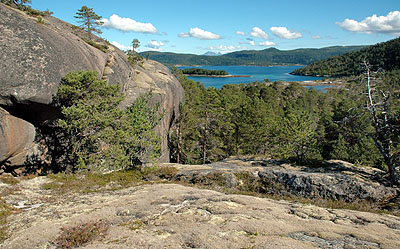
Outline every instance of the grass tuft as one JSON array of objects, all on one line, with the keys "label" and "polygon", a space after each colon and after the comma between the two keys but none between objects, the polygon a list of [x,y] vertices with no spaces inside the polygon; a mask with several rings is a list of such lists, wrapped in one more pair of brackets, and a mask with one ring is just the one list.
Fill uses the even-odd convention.
[{"label": "grass tuft", "polygon": [[170,180],[178,171],[172,167],[147,167],[140,170],[138,169],[118,171],[105,174],[95,173],[68,174],[62,173],[47,176],[54,181],[42,185],[42,189],[51,190],[58,194],[64,194],[72,192],[83,193],[107,191],[111,191],[125,188],[139,185],[149,181]]},{"label": "grass tuft", "polygon": [[11,214],[12,208],[7,205],[4,200],[0,197],[0,244],[6,239],[8,238],[7,227],[7,217]]},{"label": "grass tuft", "polygon": [[108,47],[109,46],[100,44],[88,39],[82,38],[85,42],[94,47],[100,50],[105,53],[107,53]]},{"label": "grass tuft", "polygon": [[12,176],[0,176],[0,182],[2,182],[6,184],[13,185],[15,185],[19,183],[21,181],[17,178]]}]

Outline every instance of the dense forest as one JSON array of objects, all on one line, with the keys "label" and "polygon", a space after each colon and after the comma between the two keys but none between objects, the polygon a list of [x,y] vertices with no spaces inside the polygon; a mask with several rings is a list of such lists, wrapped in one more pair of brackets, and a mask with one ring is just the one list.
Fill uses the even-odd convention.
[{"label": "dense forest", "polygon": [[228,75],[228,72],[227,72],[223,70],[210,70],[199,68],[186,68],[188,69],[183,69],[181,70],[183,74],[188,75],[196,75],[213,76],[221,76]]},{"label": "dense forest", "polygon": [[389,41],[370,46],[359,51],[351,52],[344,54],[344,55],[332,57],[328,59],[316,62],[305,67],[295,70],[292,74],[319,76],[325,75],[335,77],[358,75],[362,74],[365,70],[363,63],[364,59],[368,61],[373,66],[372,70],[376,71],[380,70],[389,71],[400,69],[400,37]]},{"label": "dense forest", "polygon": [[190,66],[195,65],[212,65],[216,66],[223,65],[223,66],[230,65],[281,65],[294,64],[307,65],[316,61],[343,54],[347,52],[359,50],[363,48],[363,46],[348,46],[346,47],[338,46],[329,47],[318,49],[299,49],[283,51],[275,48],[269,48],[261,51],[255,50],[247,50],[230,53],[218,56],[212,56],[188,54],[179,54],[167,52],[160,52],[150,51],[141,53],[144,57],[149,58],[168,65],[186,65]]},{"label": "dense forest", "polygon": [[[234,85],[225,85],[220,89],[206,88],[199,82],[188,80],[178,69],[173,69],[185,89],[186,102],[180,106],[180,114],[176,128],[171,137],[172,161],[189,164],[206,163],[214,162],[233,155],[263,155],[290,160],[300,164],[311,165],[317,165],[324,159],[340,159],[361,165],[366,165],[381,168],[385,168],[384,160],[376,147],[372,136],[374,125],[365,107],[366,97],[359,92],[366,92],[366,86],[362,81],[362,77],[358,77],[349,83],[349,89],[334,89],[325,93],[313,89],[309,90],[298,84],[291,84],[287,87],[278,81],[268,85],[262,82]],[[383,81],[377,86],[381,89],[387,89],[400,83],[400,79],[386,75],[380,75]],[[394,102],[392,108],[398,111],[398,102]]]}]

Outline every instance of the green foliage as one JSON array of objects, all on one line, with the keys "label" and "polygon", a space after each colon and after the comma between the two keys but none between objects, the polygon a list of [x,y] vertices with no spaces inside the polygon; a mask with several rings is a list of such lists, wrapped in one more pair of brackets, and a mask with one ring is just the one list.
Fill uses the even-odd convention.
[{"label": "green foliage", "polygon": [[317,146],[316,133],[316,119],[311,117],[311,115],[303,111],[303,112],[290,113],[277,120],[272,129],[271,136],[272,144],[274,147],[280,158],[290,159],[291,158],[295,158],[296,162],[303,163],[307,161],[307,159],[319,159]]},{"label": "green foliage", "polygon": [[40,16],[38,17],[37,18],[37,23],[40,24],[44,24],[45,23],[44,19]]},{"label": "green foliage", "polygon": [[[283,157],[305,165],[318,164],[319,160],[340,159],[353,163],[357,162],[380,168],[385,168],[384,160],[375,146],[371,137],[374,133],[374,128],[370,120],[363,110],[365,102],[359,93],[364,91],[360,88],[359,79],[354,79],[357,83],[349,85],[351,90],[337,89],[324,93],[313,89],[309,90],[298,84],[291,84],[287,86],[279,82],[267,83],[263,82],[235,85],[226,85],[219,89],[210,88],[206,89],[201,83],[188,80],[177,68],[171,68],[185,89],[185,103],[180,105],[180,115],[177,119],[177,124],[170,134],[171,160],[189,164],[207,163],[216,161],[235,155],[262,155]],[[397,74],[390,73],[383,75],[391,83],[385,86],[394,91],[400,86]]]},{"label": "green foliage", "polygon": [[293,74],[306,75],[328,75],[332,77],[350,76],[354,75],[358,76],[364,73],[365,69],[362,63],[365,59],[374,67],[370,69],[374,71],[380,70],[391,71],[400,69],[400,38],[396,38],[396,39],[370,46],[359,51],[352,52],[339,56],[332,57],[328,59],[316,62],[312,64],[294,71]]},{"label": "green foliage", "polygon": [[97,238],[105,236],[105,233],[109,230],[109,225],[107,222],[100,220],[101,221],[85,223],[76,226],[70,227],[65,227],[61,228],[61,233],[57,239],[56,238],[55,245],[59,248],[74,248],[79,247],[85,245],[90,242]]},{"label": "green foliage", "polygon": [[169,65],[213,65],[217,66],[236,65],[273,65],[296,64],[307,65],[316,61],[343,54],[352,51],[360,50],[364,46],[349,46],[345,47],[339,46],[334,47],[329,47],[318,49],[300,49],[284,51],[274,48],[270,48],[263,50],[248,50],[229,53],[218,56],[212,56],[188,54],[179,54],[167,52],[148,51],[141,54],[144,56],[149,56],[149,58]]},{"label": "green foliage", "polygon": [[106,45],[100,44],[88,39],[82,38],[85,42],[94,47],[100,50],[105,53],[107,53],[108,49],[108,46]]},{"label": "green foliage", "polygon": [[198,75],[213,76],[228,75],[228,73],[226,71],[222,70],[210,70],[198,68],[189,68],[187,69],[183,69],[182,72],[183,74],[194,75]]},{"label": "green foliage", "polygon": [[1,0],[0,2],[11,6],[24,7],[25,7],[26,4],[30,4],[31,2],[31,0]]},{"label": "green foliage", "polygon": [[73,16],[78,19],[77,23],[81,23],[80,27],[84,28],[88,33],[89,35],[89,39],[91,39],[91,36],[92,32],[100,34],[103,32],[99,29],[97,27],[102,25],[104,23],[100,21],[102,17],[96,14],[93,10],[93,8],[90,8],[86,6],[82,6],[76,13],[76,16]]},{"label": "green foliage", "polygon": [[121,109],[120,105],[124,97],[120,91],[120,85],[108,85],[105,81],[99,80],[96,72],[79,71],[67,74],[63,79],[57,94],[57,103],[61,108],[63,117],[58,120],[58,126],[60,130],[61,144],[66,154],[62,164],[71,165],[76,169],[82,169],[98,171],[109,171],[130,168],[136,165],[150,161],[158,156],[160,152],[160,138],[156,135],[154,130],[161,118],[158,104],[150,108],[149,104],[151,93],[141,96],[129,107],[125,110]]},{"label": "green foliage", "polygon": [[[31,16],[38,17],[38,20],[40,20],[39,17],[43,17],[52,15],[54,13],[48,10],[42,11],[34,9],[28,5],[26,4],[31,4],[32,1],[30,0],[0,0],[0,3],[3,3],[7,5],[18,9],[23,11],[27,14]],[[37,23],[41,23],[43,22],[39,22]]]},{"label": "green foliage", "polygon": [[140,65],[143,63],[144,57],[139,54],[136,50],[136,49],[140,47],[140,43],[138,39],[134,39],[132,42],[132,48],[131,50],[127,50],[126,53],[128,57],[128,62],[134,67],[135,67],[139,64]]}]

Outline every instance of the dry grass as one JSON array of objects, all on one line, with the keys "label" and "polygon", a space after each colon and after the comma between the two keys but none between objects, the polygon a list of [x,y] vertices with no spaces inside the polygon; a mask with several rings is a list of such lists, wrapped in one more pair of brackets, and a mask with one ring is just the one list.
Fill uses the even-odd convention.
[{"label": "dry grass", "polygon": [[19,183],[20,181],[17,177],[9,176],[0,176],[0,181],[6,184],[13,185],[15,185]]},{"label": "dry grass", "polygon": [[155,167],[151,168],[147,167],[140,170],[132,170],[118,171],[105,174],[92,173],[76,174],[69,174],[61,173],[47,176],[54,181],[42,185],[42,189],[51,190],[55,193],[60,194],[64,194],[72,192],[86,193],[91,192],[111,191],[121,189],[151,182],[158,182],[164,178],[164,181],[172,178],[176,174],[177,170],[171,167]]},{"label": "dry grass", "polygon": [[10,214],[12,209],[6,204],[4,200],[0,197],[0,243],[6,239],[7,239],[8,235],[7,230],[7,218]]}]

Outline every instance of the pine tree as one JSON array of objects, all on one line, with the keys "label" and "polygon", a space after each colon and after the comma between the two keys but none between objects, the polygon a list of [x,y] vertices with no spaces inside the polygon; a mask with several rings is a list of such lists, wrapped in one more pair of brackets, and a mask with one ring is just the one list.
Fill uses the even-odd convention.
[{"label": "pine tree", "polygon": [[1,0],[1,3],[5,3],[6,4],[11,5],[13,4],[17,6],[21,6],[25,4],[30,4],[31,2],[31,0]]},{"label": "pine tree", "polygon": [[136,50],[137,49],[140,47],[140,41],[137,39],[133,39],[132,44],[131,42],[132,48],[133,49],[125,51],[128,57],[128,62],[134,67],[135,67],[139,64],[140,65],[143,63],[144,57],[139,54]]},{"label": "pine tree", "polygon": [[69,72],[63,79],[57,94],[55,103],[61,107],[62,116],[58,121],[58,125],[61,148],[56,148],[64,153],[60,156],[61,167],[66,168],[70,166],[77,170],[108,171],[130,168],[150,161],[160,155],[160,137],[155,134],[155,129],[162,117],[159,111],[159,105],[150,106],[151,93],[140,96],[125,110],[121,109],[120,105],[124,98],[120,88],[119,84],[107,85],[106,81],[98,79],[97,72],[91,71]]},{"label": "pine tree", "polygon": [[80,9],[76,12],[77,16],[73,16],[78,19],[77,23],[81,23],[80,27],[84,28],[87,31],[89,35],[89,39],[92,39],[92,32],[100,34],[103,32],[99,29],[97,27],[102,25],[104,23],[99,20],[103,17],[96,14],[93,10],[93,8],[90,8],[86,6],[82,6],[81,9]]}]

